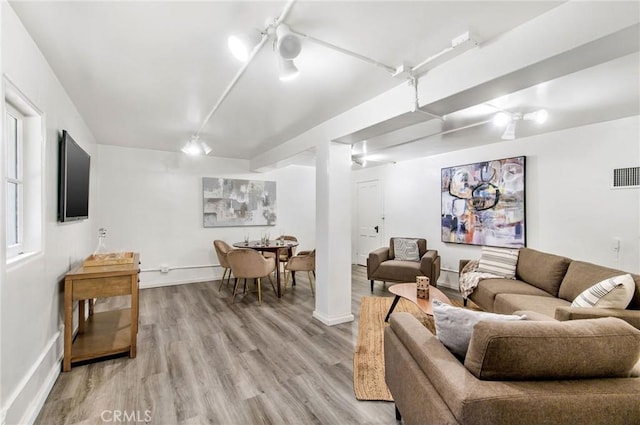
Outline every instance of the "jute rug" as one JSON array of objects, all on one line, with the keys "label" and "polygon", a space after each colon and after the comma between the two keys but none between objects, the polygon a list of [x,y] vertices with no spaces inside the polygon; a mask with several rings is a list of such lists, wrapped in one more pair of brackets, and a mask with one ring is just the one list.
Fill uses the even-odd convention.
[{"label": "jute rug", "polygon": [[[358,400],[379,401],[394,401],[386,385],[384,378],[385,373],[383,339],[384,328],[389,325],[384,320],[394,298],[395,297],[362,297],[361,302],[358,335],[354,356],[353,370],[354,392]],[[435,334],[435,330],[432,317],[421,312],[414,303],[401,298],[393,313],[404,311],[412,314]],[[452,301],[452,305],[461,306],[461,302]]]}]

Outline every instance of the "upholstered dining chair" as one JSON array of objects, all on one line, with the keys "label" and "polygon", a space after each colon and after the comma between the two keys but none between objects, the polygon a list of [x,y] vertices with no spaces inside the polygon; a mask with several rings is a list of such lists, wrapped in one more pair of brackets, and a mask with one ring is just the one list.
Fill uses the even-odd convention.
[{"label": "upholstered dining chair", "polygon": [[245,289],[247,279],[256,279],[258,294],[259,304],[262,305],[261,278],[268,277],[274,292],[278,294],[271,278],[271,273],[275,271],[275,258],[264,258],[258,251],[246,248],[240,248],[229,251],[227,255],[227,259],[231,268],[232,272],[236,279],[233,290],[232,303],[234,302],[240,280],[244,279]]},{"label": "upholstered dining chair", "polygon": [[[291,247],[291,256],[289,253],[289,249],[285,247],[278,250],[279,259],[279,263],[283,266],[283,271],[285,270],[285,266],[291,257],[295,255],[296,247]],[[298,239],[294,236],[288,235],[284,235],[280,237],[285,241],[293,241],[298,242]],[[267,257],[267,258],[276,256],[274,252],[263,252],[263,256]],[[293,277],[295,285],[295,273]]]},{"label": "upholstered dining chair", "polygon": [[[289,254],[289,250],[286,248],[284,248],[279,250],[280,260],[280,262],[285,263],[289,260],[290,256]],[[294,236],[289,235],[285,235],[281,238],[285,241],[293,241],[298,242],[298,239]],[[294,256],[295,254],[296,247],[292,247],[291,250],[291,256]]]},{"label": "upholstered dining chair", "polygon": [[383,247],[371,252],[367,259],[367,275],[371,285],[371,291],[373,292],[375,280],[386,282],[402,283],[416,281],[416,277],[420,275],[428,277],[431,285],[436,286],[440,273],[441,260],[437,250],[428,250],[426,239],[418,238],[395,238],[390,239],[389,247]]},{"label": "upholstered dining chair", "polygon": [[283,293],[284,294],[288,285],[289,277],[297,271],[306,271],[308,275],[312,295],[315,297],[314,279],[315,277],[315,259],[316,255],[315,250],[301,252],[301,253],[290,258],[285,267],[285,271],[286,275]]},{"label": "upholstered dining chair", "polygon": [[233,248],[228,244],[224,241],[220,240],[214,240],[213,244],[217,255],[220,266],[224,268],[222,278],[220,283],[219,290],[220,291],[223,284],[228,271],[227,281],[227,285],[230,281],[231,273],[231,268],[227,259],[227,255]]}]

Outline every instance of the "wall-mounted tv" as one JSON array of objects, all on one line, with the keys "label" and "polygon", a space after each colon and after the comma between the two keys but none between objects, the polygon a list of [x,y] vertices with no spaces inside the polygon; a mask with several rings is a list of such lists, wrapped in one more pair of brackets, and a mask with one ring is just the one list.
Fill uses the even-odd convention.
[{"label": "wall-mounted tv", "polygon": [[90,155],[85,152],[73,139],[66,130],[63,130],[59,147],[59,187],[58,210],[58,220],[61,222],[74,221],[88,218],[89,202],[90,162]]}]

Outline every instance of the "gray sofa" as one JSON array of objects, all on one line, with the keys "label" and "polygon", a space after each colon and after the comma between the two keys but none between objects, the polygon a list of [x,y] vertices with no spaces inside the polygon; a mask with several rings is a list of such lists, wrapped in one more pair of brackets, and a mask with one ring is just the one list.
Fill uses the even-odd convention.
[{"label": "gray sofa", "polygon": [[[632,301],[626,309],[570,307],[573,300],[586,289],[607,278],[627,273],[625,272],[527,248],[520,249],[516,270],[516,279],[482,279],[469,298],[483,310],[497,313],[510,314],[519,311],[529,311],[562,321],[567,320],[606,317],[619,317],[640,330],[640,275],[631,274],[636,284],[636,288]],[[469,260],[460,260],[460,270]]]},{"label": "gray sofa", "polygon": [[450,353],[440,341],[414,317],[407,313],[394,313],[384,333],[385,379],[396,405],[396,418],[404,420],[405,425],[419,424],[530,425],[582,424],[623,425],[640,423],[640,381],[637,362],[640,355],[640,331],[619,319],[607,318],[567,321],[483,321],[476,323],[464,363]]}]

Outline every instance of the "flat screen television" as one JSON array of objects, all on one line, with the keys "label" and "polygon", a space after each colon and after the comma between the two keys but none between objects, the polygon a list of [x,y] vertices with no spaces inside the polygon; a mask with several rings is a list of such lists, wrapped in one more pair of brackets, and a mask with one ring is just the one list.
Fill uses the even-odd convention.
[{"label": "flat screen television", "polygon": [[63,130],[59,147],[59,181],[58,220],[61,222],[74,221],[88,218],[89,202],[90,160],[90,155],[85,152],[73,139],[66,130]]}]

